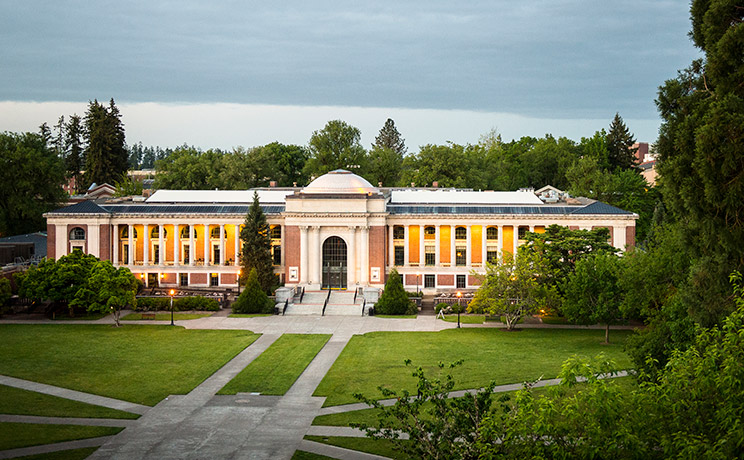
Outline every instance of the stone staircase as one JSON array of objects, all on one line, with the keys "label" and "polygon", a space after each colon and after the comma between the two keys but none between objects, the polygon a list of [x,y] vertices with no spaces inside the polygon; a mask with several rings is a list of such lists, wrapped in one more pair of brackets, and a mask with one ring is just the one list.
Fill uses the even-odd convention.
[{"label": "stone staircase", "polygon": [[[332,291],[325,311],[325,316],[361,316],[362,301],[360,296],[354,303],[354,291]],[[290,303],[285,313],[285,316],[294,316],[298,315],[315,316],[321,316],[323,308],[328,291],[306,291],[301,303]]]}]

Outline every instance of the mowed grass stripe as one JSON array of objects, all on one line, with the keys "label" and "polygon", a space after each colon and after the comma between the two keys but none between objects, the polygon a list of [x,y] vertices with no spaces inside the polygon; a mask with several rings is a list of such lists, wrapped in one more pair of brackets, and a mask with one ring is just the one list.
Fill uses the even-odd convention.
[{"label": "mowed grass stripe", "polygon": [[123,428],[117,427],[107,427],[72,425],[35,424],[19,423],[0,423],[0,450],[12,449],[47,444],[118,434]]},{"label": "mowed grass stripe", "polygon": [[249,330],[187,330],[181,327],[149,325],[127,325],[117,328],[106,325],[35,325],[8,324],[0,326],[0,374],[147,405],[154,405],[171,394],[186,394],[260,337]]},{"label": "mowed grass stripe", "polygon": [[255,392],[271,395],[284,395],[331,337],[327,334],[284,334],[278,339],[263,353],[252,362],[224,387],[217,394],[235,394],[239,392]]},{"label": "mowed grass stripe", "polygon": [[7,386],[0,384],[0,414],[57,417],[107,418],[112,419],[136,419],[140,415],[94,405],[36,392]]},{"label": "mowed grass stripe", "polygon": [[396,391],[406,389],[415,393],[416,380],[411,376],[413,368],[404,365],[404,359],[411,359],[414,365],[423,367],[432,378],[437,374],[437,363],[442,362],[448,364],[462,359],[464,363],[453,372],[456,382],[455,390],[485,387],[491,380],[501,384],[516,383],[539,378],[555,378],[559,372],[563,361],[573,355],[591,357],[601,353],[614,360],[621,369],[631,367],[630,360],[623,350],[623,344],[630,331],[610,331],[611,345],[602,345],[604,330],[525,329],[513,332],[493,328],[465,328],[433,332],[375,332],[353,337],[315,391],[315,395],[327,397],[325,405],[329,406],[357,402],[353,397],[354,392],[373,398],[381,398],[381,393],[377,387],[381,385]]}]

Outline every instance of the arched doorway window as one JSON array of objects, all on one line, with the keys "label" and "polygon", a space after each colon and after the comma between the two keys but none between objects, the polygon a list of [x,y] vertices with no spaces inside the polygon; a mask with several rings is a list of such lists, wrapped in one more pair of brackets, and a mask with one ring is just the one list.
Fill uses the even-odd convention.
[{"label": "arched doorway window", "polygon": [[333,235],[324,241],[322,251],[322,285],[323,289],[346,289],[347,285],[347,246],[343,239]]}]

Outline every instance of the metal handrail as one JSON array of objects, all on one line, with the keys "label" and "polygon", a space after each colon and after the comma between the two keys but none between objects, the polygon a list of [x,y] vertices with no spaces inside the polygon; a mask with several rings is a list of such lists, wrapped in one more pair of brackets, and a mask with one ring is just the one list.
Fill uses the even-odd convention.
[{"label": "metal handrail", "polygon": [[301,304],[304,297],[305,292],[305,288],[303,285],[301,292],[299,304],[300,302]]},{"label": "metal handrail", "polygon": [[361,315],[363,318],[365,309],[366,303],[366,299],[363,299],[362,309],[361,311]]},{"label": "metal handrail", "polygon": [[353,303],[357,303],[356,302],[358,291],[358,289],[355,289],[354,296],[354,297]]},{"label": "metal handrail", "polygon": [[330,288],[329,290],[325,300],[324,303],[322,311],[322,316],[324,316],[327,305],[330,297],[331,292]]},{"label": "metal handrail", "polygon": [[285,316],[286,310],[288,307],[288,299],[289,301],[288,297],[285,301],[284,308],[283,306],[282,312],[282,316]]}]

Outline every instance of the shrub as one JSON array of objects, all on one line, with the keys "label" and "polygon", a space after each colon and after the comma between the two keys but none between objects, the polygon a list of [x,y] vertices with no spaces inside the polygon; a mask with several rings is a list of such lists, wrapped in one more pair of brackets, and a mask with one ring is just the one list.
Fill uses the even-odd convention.
[{"label": "shrub", "polygon": [[233,313],[246,313],[250,314],[257,313],[273,313],[274,307],[274,303],[268,297],[259,284],[255,268],[250,271],[245,289],[235,301],[232,305],[232,309]]},{"label": "shrub", "polygon": [[440,311],[444,310],[445,313],[450,313],[452,309],[451,309],[450,305],[444,302],[440,302],[442,303],[438,303],[435,307],[435,311],[437,314],[441,312]]},{"label": "shrub", "polygon": [[409,298],[403,287],[400,275],[394,268],[390,273],[383,292],[375,306],[376,313],[388,315],[397,315],[416,314],[417,310],[416,306]]},{"label": "shrub", "polygon": [[136,304],[135,311],[168,310],[170,309],[170,299],[162,297],[138,297]]},{"label": "shrub", "polygon": [[204,311],[218,311],[220,307],[219,301],[215,299],[202,296],[192,296],[190,297],[184,297],[176,299],[174,303],[174,309],[177,311],[193,310]]},{"label": "shrub", "polygon": [[11,285],[10,281],[6,278],[2,277],[0,280],[0,307],[4,307],[6,303],[11,297]]}]

